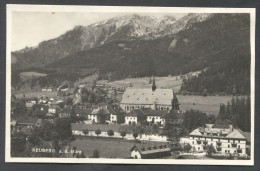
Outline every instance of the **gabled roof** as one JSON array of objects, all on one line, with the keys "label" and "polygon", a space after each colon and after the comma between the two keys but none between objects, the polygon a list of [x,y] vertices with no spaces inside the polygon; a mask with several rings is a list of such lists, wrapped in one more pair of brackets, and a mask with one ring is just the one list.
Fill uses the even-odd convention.
[{"label": "gabled roof", "polygon": [[69,113],[69,115],[72,111],[72,109],[70,108],[66,108],[62,109],[59,113]]},{"label": "gabled roof", "polygon": [[52,104],[50,107],[50,108],[61,109],[61,107],[60,106],[56,104]]},{"label": "gabled roof", "polygon": [[17,121],[18,124],[29,125],[35,125],[38,119],[37,117],[21,117],[23,118],[19,118]]},{"label": "gabled roof", "polygon": [[134,88],[127,88],[122,97],[121,104],[154,104],[154,103],[167,105],[171,105],[173,97],[173,93],[174,94],[172,89],[159,89],[159,88],[154,91],[153,92],[151,88],[147,89],[143,88],[144,89],[138,88],[140,89]]},{"label": "gabled roof", "polygon": [[145,115],[148,116],[161,116],[161,117],[165,116],[168,112],[167,110],[154,110],[150,109],[146,111]]},{"label": "gabled roof", "polygon": [[136,117],[141,116],[145,116],[145,114],[144,110],[147,110],[145,109],[135,109],[130,112],[131,113],[126,113],[125,116],[129,116]]},{"label": "gabled roof", "polygon": [[234,129],[231,133],[226,136],[226,138],[242,139],[246,139],[246,137],[241,133],[241,129],[239,132],[237,129]]},{"label": "gabled roof", "polygon": [[197,136],[201,136],[202,135],[199,129],[197,129],[193,130],[190,134],[190,135]]},{"label": "gabled roof", "polygon": [[90,108],[83,109],[77,108],[74,109],[76,114],[91,114],[92,113],[92,109]]},{"label": "gabled roof", "polygon": [[97,109],[93,109],[91,113],[93,115],[97,115],[104,114],[104,113],[103,109],[99,108]]},{"label": "gabled roof", "polygon": [[129,150],[132,151],[136,149],[142,154],[144,155],[146,154],[157,153],[166,152],[170,152],[171,150],[168,146],[167,144],[163,143],[156,143],[158,144],[152,143],[148,143],[139,145],[136,144]]}]

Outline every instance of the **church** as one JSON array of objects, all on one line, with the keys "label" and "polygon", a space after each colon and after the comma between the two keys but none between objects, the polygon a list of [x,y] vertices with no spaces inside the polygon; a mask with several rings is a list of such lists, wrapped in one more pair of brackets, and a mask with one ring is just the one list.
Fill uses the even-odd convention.
[{"label": "church", "polygon": [[126,89],[122,97],[121,104],[120,102],[120,107],[126,112],[130,112],[135,109],[146,108],[150,108],[154,110],[165,110],[170,111],[174,106],[174,110],[179,110],[178,107],[178,102],[177,98],[172,89],[157,89],[155,84],[155,80],[153,77],[153,83],[151,88],[134,88],[130,87]]}]

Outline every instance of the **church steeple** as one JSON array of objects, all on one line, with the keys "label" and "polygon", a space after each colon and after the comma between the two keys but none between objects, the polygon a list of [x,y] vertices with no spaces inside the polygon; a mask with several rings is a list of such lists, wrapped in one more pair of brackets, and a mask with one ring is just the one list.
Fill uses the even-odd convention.
[{"label": "church steeple", "polygon": [[153,76],[152,87],[152,91],[155,91],[156,89],[155,78]]},{"label": "church steeple", "polygon": [[176,95],[173,90],[173,95],[172,106],[172,110],[179,110],[179,103]]}]

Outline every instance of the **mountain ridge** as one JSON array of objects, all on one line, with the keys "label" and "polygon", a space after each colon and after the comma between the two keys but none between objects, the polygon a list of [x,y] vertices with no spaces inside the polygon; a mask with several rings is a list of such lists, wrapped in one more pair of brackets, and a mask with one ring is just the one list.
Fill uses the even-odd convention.
[{"label": "mountain ridge", "polygon": [[191,19],[195,22],[200,21],[195,18],[203,18],[204,21],[211,14],[190,14],[177,20],[175,17],[167,16],[159,18],[152,16],[146,16],[134,15],[118,17],[110,19],[96,23],[86,26],[77,26],[58,37],[48,40],[40,42],[38,46],[35,47],[25,48],[18,51],[12,52],[12,56],[16,58],[17,63],[13,63],[16,69],[25,69],[33,66],[37,67],[41,67],[47,64],[65,57],[69,55],[72,55],[80,51],[85,51],[114,41],[144,39],[144,40],[160,38],[160,37],[172,35],[176,33],[185,28],[186,24],[188,24]]}]

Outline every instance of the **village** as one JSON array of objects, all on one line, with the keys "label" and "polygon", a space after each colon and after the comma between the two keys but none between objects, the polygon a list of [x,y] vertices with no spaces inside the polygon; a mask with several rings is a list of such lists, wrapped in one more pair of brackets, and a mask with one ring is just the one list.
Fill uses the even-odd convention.
[{"label": "village", "polygon": [[[138,159],[165,158],[184,159],[188,158],[201,159],[207,158],[218,159],[246,159],[250,158],[250,133],[244,132],[230,124],[219,122],[215,119],[197,111],[191,110],[192,117],[188,116],[186,111],[181,109],[176,94],[173,89],[168,88],[157,88],[154,76],[150,81],[150,88],[137,88],[130,84],[115,86],[108,84],[97,84],[95,80],[91,83],[84,83],[72,88],[65,84],[60,86],[56,89],[51,87],[45,87],[41,89],[42,93],[53,92],[57,93],[57,98],[45,96],[37,97],[26,97],[18,98],[12,95],[11,122],[11,129],[13,153],[14,155],[23,151],[28,157],[40,157],[44,156],[55,157],[70,157],[111,158],[129,158]],[[74,90],[69,94],[70,88]],[[65,153],[61,151],[73,151]],[[34,150],[39,148],[43,150]]]}]

